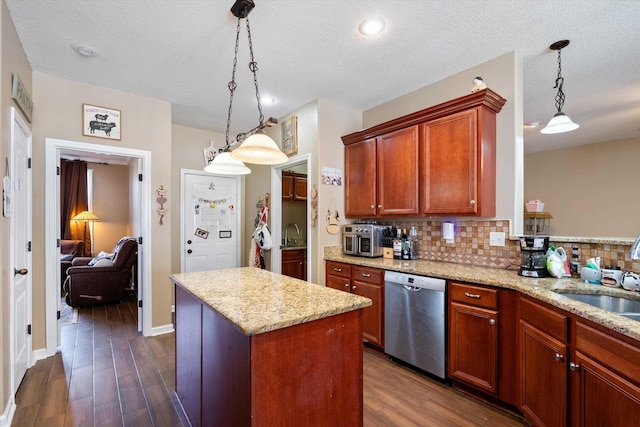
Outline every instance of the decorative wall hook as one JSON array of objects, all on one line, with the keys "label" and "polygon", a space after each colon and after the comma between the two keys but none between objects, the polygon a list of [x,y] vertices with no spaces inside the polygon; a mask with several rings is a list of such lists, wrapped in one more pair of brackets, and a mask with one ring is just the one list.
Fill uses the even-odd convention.
[{"label": "decorative wall hook", "polygon": [[166,192],[168,191],[164,189],[163,185],[161,185],[156,191],[158,195],[156,199],[157,202],[160,206],[157,212],[160,217],[159,224],[163,226],[163,219],[166,214],[166,210],[163,205],[167,203]]}]

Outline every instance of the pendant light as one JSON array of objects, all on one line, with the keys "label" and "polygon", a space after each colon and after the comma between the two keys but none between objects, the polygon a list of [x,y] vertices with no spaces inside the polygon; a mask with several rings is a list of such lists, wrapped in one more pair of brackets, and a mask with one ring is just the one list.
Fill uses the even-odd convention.
[{"label": "pendant light", "polygon": [[211,173],[217,175],[243,175],[250,174],[251,170],[242,162],[232,158],[228,151],[224,151],[218,153],[211,162],[204,169],[205,172]]},{"label": "pendant light", "polygon": [[557,112],[544,128],[540,130],[541,133],[546,134],[554,134],[568,132],[579,128],[579,124],[574,123],[567,115],[562,112],[562,108],[564,104],[565,96],[563,89],[563,85],[564,79],[561,74],[561,50],[570,44],[570,40],[561,40],[554,43],[550,46],[550,50],[558,50],[558,72],[554,88],[558,89],[555,99],[556,103]]},{"label": "pendant light", "polygon": [[[277,119],[270,118],[265,124],[262,110],[261,99],[258,86],[257,75],[258,66],[254,59],[248,15],[255,6],[253,0],[237,0],[231,8],[232,14],[237,17],[235,52],[233,64],[232,80],[228,85],[230,96],[226,133],[227,148],[234,143],[241,143],[240,147],[230,153],[231,158],[243,162],[267,165],[273,165],[285,163],[289,158],[280,151],[276,143],[262,131],[265,127],[277,124]],[[236,86],[235,78],[241,23],[241,19],[245,19],[250,55],[249,68],[252,72],[256,93],[256,97],[259,115],[259,125],[247,133],[239,135],[233,143],[229,141],[229,132],[232,108],[233,96]]]}]

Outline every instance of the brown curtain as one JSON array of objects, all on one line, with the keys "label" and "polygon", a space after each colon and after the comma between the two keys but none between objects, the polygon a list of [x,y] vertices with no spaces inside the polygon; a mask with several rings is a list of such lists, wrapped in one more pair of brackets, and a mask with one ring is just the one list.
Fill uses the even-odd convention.
[{"label": "brown curtain", "polygon": [[[61,239],[84,240],[84,223],[77,221],[71,221],[71,218],[83,211],[88,210],[87,169],[87,163],[79,160],[71,161],[61,159],[60,183],[61,203]],[[84,253],[91,253],[91,238],[87,228]]]}]

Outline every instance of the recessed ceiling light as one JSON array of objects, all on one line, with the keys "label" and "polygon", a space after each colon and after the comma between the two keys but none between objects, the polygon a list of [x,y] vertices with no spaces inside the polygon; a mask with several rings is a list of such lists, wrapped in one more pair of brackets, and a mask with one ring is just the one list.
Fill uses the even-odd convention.
[{"label": "recessed ceiling light", "polygon": [[97,51],[92,47],[88,45],[84,44],[79,44],[75,43],[71,45],[72,49],[81,55],[90,57],[95,56],[97,55]]},{"label": "recessed ceiling light", "polygon": [[364,35],[373,35],[381,33],[385,27],[385,21],[380,18],[370,18],[363,21],[359,26],[359,31]]},{"label": "recessed ceiling light", "polygon": [[262,95],[260,99],[263,104],[267,105],[274,104],[276,101],[274,97],[267,95]]}]

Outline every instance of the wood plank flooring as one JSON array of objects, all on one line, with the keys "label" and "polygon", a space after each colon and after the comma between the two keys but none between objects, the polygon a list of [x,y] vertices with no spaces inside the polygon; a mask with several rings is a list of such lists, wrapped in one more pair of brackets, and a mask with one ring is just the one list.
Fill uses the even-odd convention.
[{"label": "wood plank flooring", "polygon": [[[16,396],[17,409],[11,426],[27,427],[54,426],[110,427],[115,426],[188,426],[174,397],[175,375],[174,334],[145,338],[136,331],[137,324],[135,300],[131,299],[119,304],[79,310],[78,323],[62,327],[61,347],[56,355],[38,362],[28,370]],[[384,356],[366,349],[364,356],[364,427],[442,426],[523,426],[522,421],[460,394],[443,385],[398,364],[388,361]]]}]

